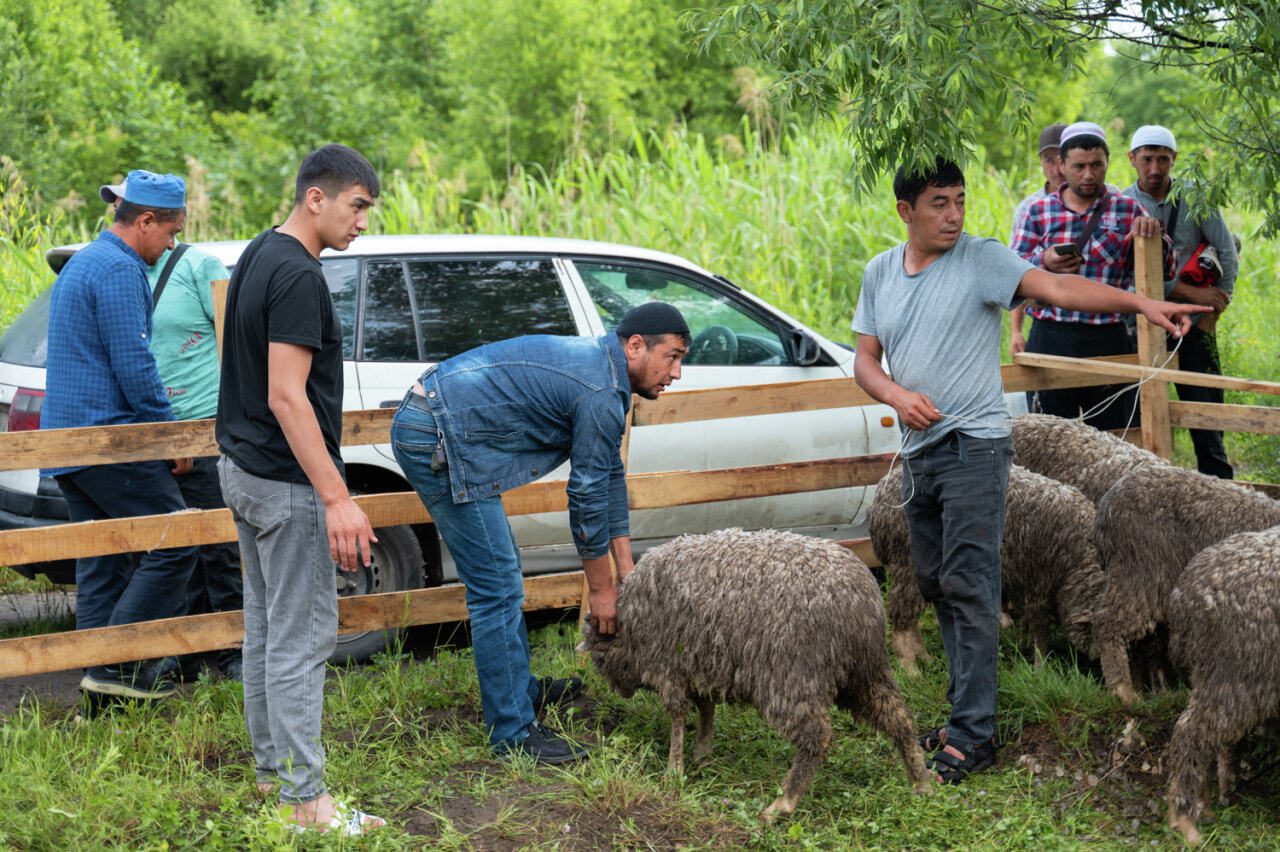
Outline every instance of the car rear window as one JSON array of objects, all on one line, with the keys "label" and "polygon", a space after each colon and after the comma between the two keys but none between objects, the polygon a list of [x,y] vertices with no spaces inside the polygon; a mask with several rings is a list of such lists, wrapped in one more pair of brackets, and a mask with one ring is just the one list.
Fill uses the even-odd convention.
[{"label": "car rear window", "polygon": [[47,339],[52,287],[48,287],[27,307],[0,337],[0,361],[29,367],[44,368],[47,363]]},{"label": "car rear window", "polygon": [[574,335],[578,333],[559,277],[550,258],[409,259],[368,263],[360,344],[361,360],[437,362],[488,342],[529,334]]}]

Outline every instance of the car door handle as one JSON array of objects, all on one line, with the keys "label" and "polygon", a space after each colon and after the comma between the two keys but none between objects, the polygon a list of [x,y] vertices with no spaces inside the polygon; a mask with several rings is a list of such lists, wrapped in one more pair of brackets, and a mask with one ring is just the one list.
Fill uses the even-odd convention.
[{"label": "car door handle", "polygon": [[380,402],[378,407],[381,409],[390,408],[395,408],[399,406],[402,400],[400,399],[393,399],[389,400],[384,400]]}]

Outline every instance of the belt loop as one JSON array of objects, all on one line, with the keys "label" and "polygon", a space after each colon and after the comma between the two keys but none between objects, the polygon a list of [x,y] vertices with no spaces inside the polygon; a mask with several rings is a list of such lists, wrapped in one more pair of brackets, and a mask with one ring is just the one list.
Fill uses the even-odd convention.
[{"label": "belt loop", "polygon": [[955,433],[959,457],[960,464],[967,464],[967,451],[963,433],[956,431]]}]

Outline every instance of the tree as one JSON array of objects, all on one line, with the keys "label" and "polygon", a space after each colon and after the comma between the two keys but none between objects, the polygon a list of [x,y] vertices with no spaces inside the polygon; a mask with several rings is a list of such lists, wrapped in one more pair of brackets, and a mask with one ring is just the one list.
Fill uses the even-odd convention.
[{"label": "tree", "polygon": [[803,3],[748,2],[721,6],[693,18],[704,45],[724,41],[743,56],[776,67],[778,83],[785,93],[824,110],[839,109],[848,125],[859,186],[869,188],[879,176],[903,163],[920,166],[937,154],[965,160],[993,120],[1002,134],[1030,127],[1038,94],[1025,86],[1015,69],[1045,61],[1074,75],[1091,45],[1104,40],[1140,62],[1190,71],[1200,81],[1180,103],[1211,148],[1179,156],[1179,171],[1196,189],[1194,201],[1219,206],[1234,201],[1263,211],[1266,232],[1280,232],[1280,199],[1273,191],[1280,182],[1280,5],[1268,0],[1208,4],[1192,0],[813,0]]}]

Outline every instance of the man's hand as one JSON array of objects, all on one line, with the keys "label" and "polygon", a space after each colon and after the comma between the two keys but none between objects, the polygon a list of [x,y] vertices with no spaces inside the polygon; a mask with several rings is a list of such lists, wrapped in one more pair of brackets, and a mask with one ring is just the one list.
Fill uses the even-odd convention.
[{"label": "man's hand", "polygon": [[1077,274],[1085,259],[1079,254],[1060,254],[1053,246],[1045,249],[1041,256],[1043,267],[1047,271],[1059,274]]},{"label": "man's hand", "polygon": [[589,594],[589,622],[596,631],[604,635],[611,635],[616,633],[617,627],[616,604],[617,600],[617,591],[615,587],[610,586],[598,591],[592,590]]},{"label": "man's hand", "polygon": [[897,395],[890,403],[898,414],[901,421],[911,429],[919,431],[926,429],[932,424],[942,419],[942,414],[927,396],[916,392],[903,389],[902,393]]},{"label": "man's hand", "polygon": [[1130,238],[1139,237],[1159,237],[1162,233],[1161,226],[1159,220],[1149,216],[1137,216],[1133,221],[1129,236]]},{"label": "man's hand", "polygon": [[1020,334],[1011,335],[1010,348],[1010,355],[1012,356],[1025,351],[1026,347],[1026,341],[1024,336]]},{"label": "man's hand", "polygon": [[1144,299],[1142,305],[1142,313],[1145,318],[1172,333],[1177,337],[1183,337],[1190,328],[1189,309],[1187,305],[1183,304]]},{"label": "man's hand", "polygon": [[1230,294],[1215,285],[1206,287],[1192,287],[1183,289],[1180,295],[1185,295],[1188,301],[1209,309],[1217,313],[1225,311],[1231,300]]},{"label": "man's hand", "polygon": [[171,465],[170,470],[173,475],[178,476],[188,474],[193,468],[193,457],[173,459]]},{"label": "man's hand", "polygon": [[366,568],[371,564],[369,543],[378,541],[366,515],[360,507],[349,497],[325,505],[326,524],[332,558],[339,563],[344,571],[351,572],[358,570],[361,561]]}]

